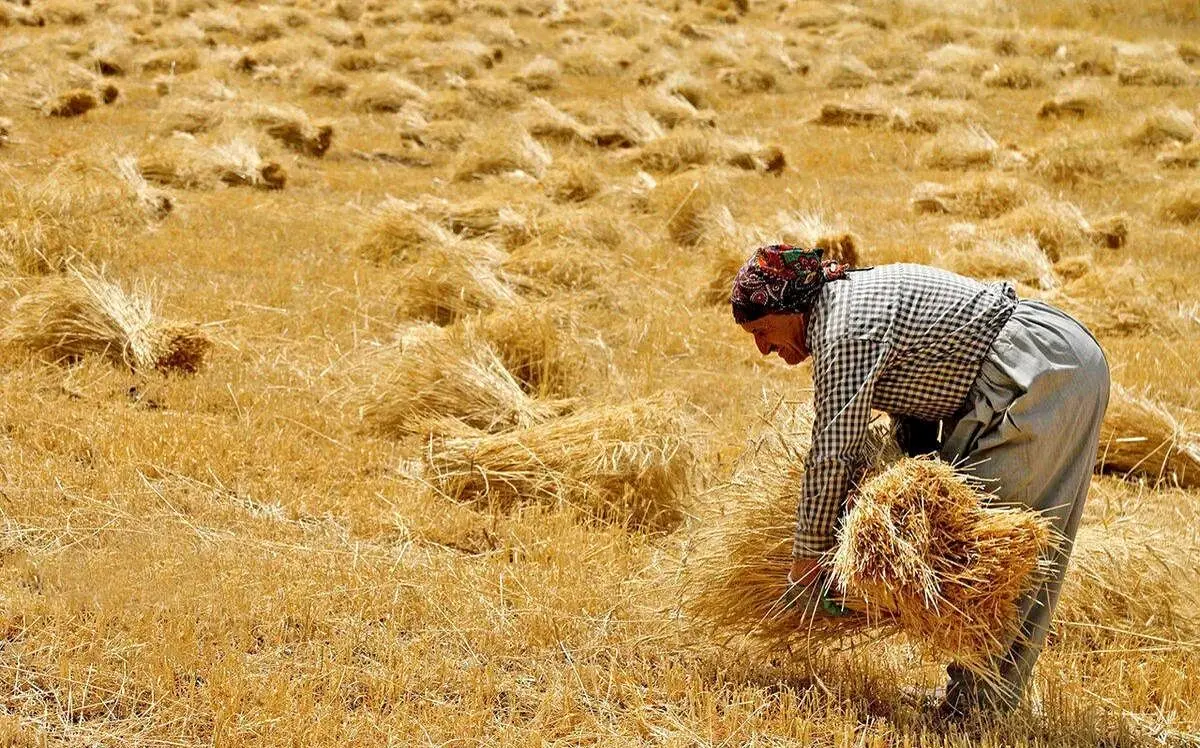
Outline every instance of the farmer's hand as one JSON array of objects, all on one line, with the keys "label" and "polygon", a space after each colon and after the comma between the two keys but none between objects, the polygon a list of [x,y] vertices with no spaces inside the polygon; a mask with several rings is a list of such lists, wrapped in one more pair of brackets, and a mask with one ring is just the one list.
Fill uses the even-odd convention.
[{"label": "farmer's hand", "polygon": [[807,558],[799,557],[794,559],[788,575],[789,585],[800,585],[809,586],[821,580],[823,568],[818,558]]}]

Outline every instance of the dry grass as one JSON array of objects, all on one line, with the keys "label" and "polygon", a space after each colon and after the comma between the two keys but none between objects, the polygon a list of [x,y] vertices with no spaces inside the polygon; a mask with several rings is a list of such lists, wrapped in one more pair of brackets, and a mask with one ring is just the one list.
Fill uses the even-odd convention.
[{"label": "dry grass", "polygon": [[1104,471],[1140,476],[1154,481],[1165,480],[1175,482],[1184,487],[1200,487],[1200,436],[1188,433],[1162,404],[1114,385],[1103,425],[1097,466]]},{"label": "dry grass", "polygon": [[94,273],[74,271],[65,276],[49,278],[14,304],[11,315],[0,336],[5,344],[29,350],[55,362],[73,363],[88,355],[96,355],[133,370],[193,373],[200,368],[211,346],[211,340],[196,326],[162,322],[155,319],[149,298],[143,294],[130,294]]},{"label": "dry grass", "polygon": [[596,519],[632,528],[671,529],[681,522],[688,485],[689,464],[686,431],[676,403],[660,398],[581,411],[520,430],[494,435],[436,440],[430,447],[427,457],[433,485],[448,497],[506,511],[521,503],[567,504]]}]

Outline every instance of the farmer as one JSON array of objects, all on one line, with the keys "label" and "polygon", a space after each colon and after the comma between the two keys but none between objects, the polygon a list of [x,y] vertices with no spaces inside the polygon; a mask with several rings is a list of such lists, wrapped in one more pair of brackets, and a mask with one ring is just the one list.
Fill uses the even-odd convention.
[{"label": "farmer", "polygon": [[828,584],[823,565],[834,543],[835,524],[846,503],[856,459],[865,440],[872,408],[886,412],[897,422],[900,445],[911,455],[931,452],[971,473],[1002,501],[1041,511],[1066,540],[1054,558],[1054,573],[1022,601],[1020,633],[1009,640],[1006,654],[994,660],[994,678],[981,679],[952,664],[938,714],[949,718],[1014,709],[1024,697],[1060,591],[1067,561],[1088,490],[1109,390],[1108,364],[1097,342],[1075,319],[1042,302],[1018,299],[1010,283],[986,284],[939,269],[909,263],[857,269],[822,259],[821,252],[777,245],[758,248],[735,277],[731,297],[733,315],[764,356],[776,353],[791,366],[812,358],[815,420],[802,485],[789,581],[808,601],[817,601]]}]

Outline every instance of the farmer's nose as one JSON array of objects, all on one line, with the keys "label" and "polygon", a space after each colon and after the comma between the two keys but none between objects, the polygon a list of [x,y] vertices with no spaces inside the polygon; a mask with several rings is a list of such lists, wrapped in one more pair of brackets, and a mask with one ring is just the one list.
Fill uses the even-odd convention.
[{"label": "farmer's nose", "polygon": [[756,335],[755,340],[756,345],[761,354],[765,356],[771,352],[772,347],[766,340],[761,337]]}]

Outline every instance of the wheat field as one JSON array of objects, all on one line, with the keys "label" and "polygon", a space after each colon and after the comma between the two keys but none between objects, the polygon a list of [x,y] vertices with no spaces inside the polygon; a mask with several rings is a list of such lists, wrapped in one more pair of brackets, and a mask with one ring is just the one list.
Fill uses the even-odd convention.
[{"label": "wheat field", "polygon": [[[594,2],[590,0],[0,0],[0,744],[8,746],[659,745],[665,746],[1200,745],[1200,127],[1200,6],[1192,0],[963,0]],[[752,246],[770,241],[817,244],[865,265],[909,260],[1018,284],[1019,293],[1063,306],[1097,333],[1119,382],[1081,535],[1096,541],[1041,658],[1033,707],[988,725],[940,726],[908,691],[939,684],[943,669],[901,639],[769,651],[697,625],[681,604],[703,531],[732,509],[728,479],[773,401],[809,397],[810,369],[761,358],[724,303],[731,275]]]}]

